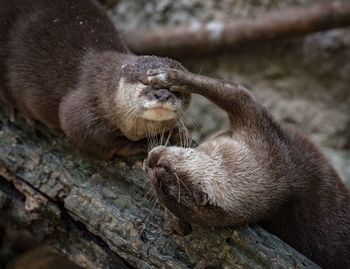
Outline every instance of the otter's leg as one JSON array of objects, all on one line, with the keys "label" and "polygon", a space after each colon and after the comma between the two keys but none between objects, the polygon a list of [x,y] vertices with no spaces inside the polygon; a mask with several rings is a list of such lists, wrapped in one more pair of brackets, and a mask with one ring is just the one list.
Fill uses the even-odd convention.
[{"label": "otter's leg", "polygon": [[217,105],[229,114],[231,123],[233,126],[238,125],[248,125],[257,119],[256,115],[261,113],[266,110],[257,103],[247,89],[240,85],[232,82],[207,77],[175,69],[155,69],[148,71],[148,83],[158,86],[167,87],[175,91],[189,91],[193,93],[199,94],[205,97]]}]

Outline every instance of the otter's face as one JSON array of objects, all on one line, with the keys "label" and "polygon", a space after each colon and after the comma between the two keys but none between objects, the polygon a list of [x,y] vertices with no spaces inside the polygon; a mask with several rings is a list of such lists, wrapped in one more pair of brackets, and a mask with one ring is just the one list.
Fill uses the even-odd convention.
[{"label": "otter's face", "polygon": [[181,92],[172,91],[168,88],[157,88],[147,85],[147,72],[149,69],[160,68],[173,68],[184,69],[178,62],[165,58],[161,58],[154,56],[141,56],[135,58],[134,62],[126,64],[122,67],[121,76],[116,100],[123,100],[124,110],[130,115],[125,115],[126,117],[130,116],[135,118],[158,122],[167,121],[176,121],[179,117],[188,107],[190,100],[190,94]]},{"label": "otter's face", "polygon": [[225,195],[227,192],[225,184],[228,176],[220,161],[220,157],[217,152],[213,151],[209,155],[201,146],[195,149],[175,147],[167,147],[161,146],[152,150],[144,163],[144,169],[151,181],[157,193],[159,200],[171,211],[179,218],[192,223],[196,223],[201,225],[216,226],[228,225],[233,222],[228,211],[225,207],[226,199]]}]

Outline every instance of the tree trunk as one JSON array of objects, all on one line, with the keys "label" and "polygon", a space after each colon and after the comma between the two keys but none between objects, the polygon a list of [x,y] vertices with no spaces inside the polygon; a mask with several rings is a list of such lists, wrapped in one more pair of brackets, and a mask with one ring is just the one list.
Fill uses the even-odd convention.
[{"label": "tree trunk", "polygon": [[165,224],[165,210],[155,200],[151,187],[140,168],[142,158],[115,160],[108,162],[82,156],[71,148],[60,133],[39,125],[35,132],[20,119],[14,124],[9,122],[4,111],[0,109],[0,217],[4,221],[22,226],[39,236],[77,263],[88,268],[246,268],[319,268],[315,264],[274,236],[255,225],[235,230],[231,228],[211,229],[195,226],[191,234],[184,236],[176,233]]}]

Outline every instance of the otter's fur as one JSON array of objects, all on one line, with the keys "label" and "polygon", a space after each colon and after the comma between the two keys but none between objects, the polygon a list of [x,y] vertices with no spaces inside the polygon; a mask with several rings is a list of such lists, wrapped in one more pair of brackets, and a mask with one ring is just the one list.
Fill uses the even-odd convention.
[{"label": "otter's fur", "polygon": [[33,1],[21,0],[0,0],[0,98],[14,110],[18,110],[25,118],[39,121],[52,128],[61,128],[73,144],[82,152],[108,159],[115,154],[129,155],[145,149],[146,145],[142,139],[170,129],[176,124],[180,114],[188,107],[189,94],[172,93],[167,89],[150,87],[142,83],[148,69],[163,67],[185,69],[177,62],[169,59],[152,56],[136,56],[129,52],[114,26],[98,3],[93,0],[37,0]]},{"label": "otter's fur", "polygon": [[176,85],[186,91],[201,94],[227,112],[230,122],[230,129],[205,141],[196,148],[167,147],[161,146],[153,149],[145,163],[145,169],[155,187],[159,200],[181,219],[195,224],[211,226],[242,225],[252,222],[257,222],[314,261],[325,268],[350,268],[350,194],[336,172],[319,150],[307,137],[296,130],[279,124],[251,95],[245,88],[231,82],[213,79],[177,70],[149,70],[149,84],[160,85]]}]

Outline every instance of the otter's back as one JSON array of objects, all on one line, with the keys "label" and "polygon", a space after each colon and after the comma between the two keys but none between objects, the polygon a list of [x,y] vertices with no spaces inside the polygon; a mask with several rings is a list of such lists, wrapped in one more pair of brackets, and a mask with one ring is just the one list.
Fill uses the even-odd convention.
[{"label": "otter's back", "polygon": [[21,0],[0,0],[1,9],[0,14],[0,77],[1,94],[11,100],[12,105],[30,115],[35,115],[42,112],[51,121],[50,125],[58,125],[58,106],[62,97],[75,86],[79,78],[79,66],[85,54],[90,51],[99,51],[112,50],[126,53],[127,49],[120,38],[114,26],[102,9],[94,0],[37,0],[33,1]]}]

